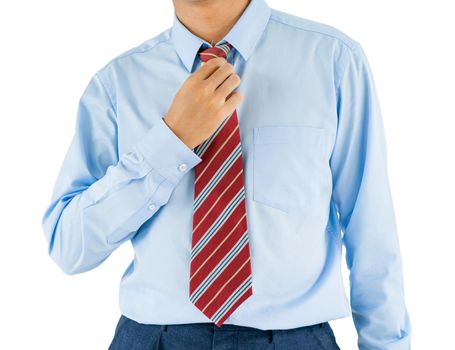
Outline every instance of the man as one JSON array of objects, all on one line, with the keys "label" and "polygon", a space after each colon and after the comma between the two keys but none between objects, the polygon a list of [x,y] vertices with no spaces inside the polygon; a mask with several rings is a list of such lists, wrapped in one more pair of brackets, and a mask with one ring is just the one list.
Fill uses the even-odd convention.
[{"label": "man", "polygon": [[[410,324],[404,301],[401,261],[387,172],[385,139],[376,90],[368,61],[360,44],[335,28],[269,8],[264,0],[174,0],[175,14],[173,27],[114,58],[93,76],[81,97],[75,133],[56,182],[51,202],[44,215],[43,226],[49,245],[49,254],[66,274],[77,274],[97,267],[120,245],[131,240],[136,255],[121,279],[120,298],[121,317],[109,349],[339,349],[328,321],[352,314],[357,331],[359,349],[410,349]],[[350,275],[350,306],[345,295],[341,273],[341,245],[345,244]]]}]

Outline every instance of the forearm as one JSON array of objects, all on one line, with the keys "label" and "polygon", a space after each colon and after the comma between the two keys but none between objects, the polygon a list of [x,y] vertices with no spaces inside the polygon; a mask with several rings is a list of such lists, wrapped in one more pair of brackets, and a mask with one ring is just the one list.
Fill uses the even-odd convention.
[{"label": "forearm", "polygon": [[[75,153],[80,147],[78,139],[74,139],[67,154],[54,189],[52,201],[43,218],[42,223],[49,245],[49,254],[65,273],[72,274],[83,272],[95,267],[103,261],[122,243],[131,238],[138,229],[158,211],[160,207],[167,203],[175,187],[183,176],[193,167],[202,160],[175,135],[160,118],[155,124],[134,147],[120,158],[117,164],[109,166],[104,176],[84,187],[78,185],[91,181],[84,173],[78,173],[73,164],[78,159]],[[183,163],[186,167],[179,167]]]}]

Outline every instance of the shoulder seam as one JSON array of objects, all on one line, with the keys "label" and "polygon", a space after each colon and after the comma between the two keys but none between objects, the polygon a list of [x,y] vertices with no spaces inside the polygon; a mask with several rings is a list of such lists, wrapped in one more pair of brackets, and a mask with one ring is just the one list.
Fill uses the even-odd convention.
[{"label": "shoulder seam", "polygon": [[158,46],[160,44],[169,41],[171,37],[164,35],[170,30],[169,28],[154,38],[147,40],[141,44],[122,53],[113,58],[106,63],[100,70],[101,70],[120,59],[128,57],[135,54],[138,54],[147,52]]},{"label": "shoulder seam", "polygon": [[[160,44],[166,42],[170,40],[170,36],[166,36],[166,33],[171,29],[168,29],[151,39],[146,40],[141,44],[126,51],[109,60],[105,65],[98,69],[95,73],[96,78],[100,81],[101,86],[108,97],[117,118],[117,111],[115,99],[111,94],[109,89],[107,85],[111,85],[107,76],[106,71],[110,65],[114,63],[120,59],[128,57],[135,54],[144,53],[149,51],[156,47]],[[106,80],[104,80],[102,76],[105,76]]]},{"label": "shoulder seam", "polygon": [[[344,57],[339,60],[341,61],[340,64],[342,63],[343,64],[342,69],[340,73],[338,81],[336,85],[336,89],[337,93],[338,93],[341,83],[345,75],[346,70],[349,63],[348,56],[349,51],[347,50],[345,50],[343,56]],[[361,46],[362,45],[358,44],[353,48],[350,48],[350,53],[353,54],[359,50],[359,47],[361,50]]]},{"label": "shoulder seam", "polygon": [[354,54],[361,46],[359,42],[352,38],[349,38],[349,41],[342,38],[342,37],[335,35],[322,31],[301,27],[297,25],[290,23],[284,21],[276,17],[272,13],[270,19],[278,23],[289,26],[296,29],[304,31],[316,33],[329,37],[336,39],[341,45],[343,49],[342,57],[340,58],[338,66],[341,70],[335,83],[335,88],[337,92],[340,85],[346,70],[348,63],[347,57],[349,53]]},{"label": "shoulder seam", "polygon": [[170,38],[162,38],[164,39],[154,42],[152,46],[146,45],[146,47],[140,50],[138,49],[143,45],[138,46],[136,51],[128,52],[125,53],[118,56],[111,61],[115,61],[122,58],[128,57],[135,54],[139,53],[143,53],[147,52],[151,50],[160,44],[170,40]]},{"label": "shoulder seam", "polygon": [[353,39],[351,37],[351,39],[353,43],[351,44],[339,37],[328,33],[312,29],[304,28],[285,22],[284,22],[279,19],[272,16],[269,18],[281,24],[285,25],[301,30],[310,32],[319,33],[319,34],[334,38],[336,39],[346,46],[352,50],[354,50],[358,47],[359,43]]}]

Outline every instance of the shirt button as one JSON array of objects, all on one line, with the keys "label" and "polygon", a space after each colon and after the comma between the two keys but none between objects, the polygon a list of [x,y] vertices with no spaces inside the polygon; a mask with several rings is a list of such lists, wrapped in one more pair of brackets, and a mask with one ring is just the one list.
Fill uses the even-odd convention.
[{"label": "shirt button", "polygon": [[156,205],[155,204],[151,204],[148,206],[149,210],[153,211],[154,209],[155,211]]},{"label": "shirt button", "polygon": [[179,165],[179,168],[178,166],[179,171],[183,172],[186,171],[188,166],[184,163],[183,163]]},{"label": "shirt button", "polygon": [[141,163],[143,161],[143,157],[139,154],[135,152],[128,152],[127,155],[134,163]]}]

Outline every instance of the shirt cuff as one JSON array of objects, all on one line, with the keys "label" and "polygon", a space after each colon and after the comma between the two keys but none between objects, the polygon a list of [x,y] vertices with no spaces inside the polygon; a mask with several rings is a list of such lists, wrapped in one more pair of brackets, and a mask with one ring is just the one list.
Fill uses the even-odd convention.
[{"label": "shirt cuff", "polygon": [[168,180],[174,184],[178,183],[184,174],[203,160],[177,136],[168,126],[161,116],[158,121],[150,128],[134,147],[137,151],[139,158],[143,157],[148,164],[154,169]]}]

